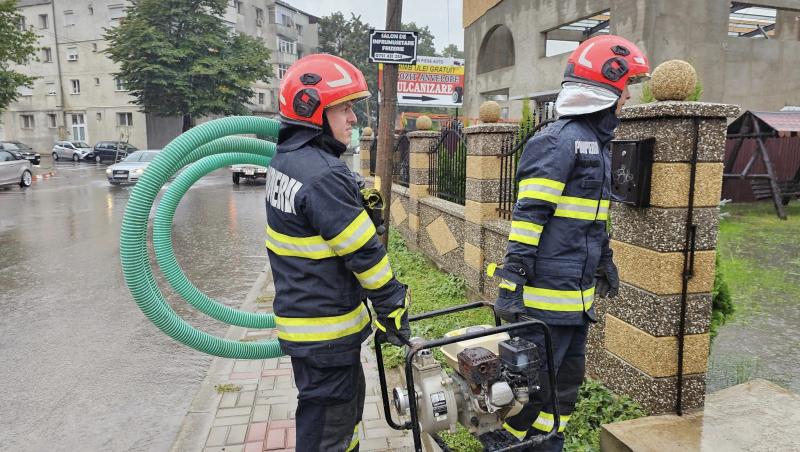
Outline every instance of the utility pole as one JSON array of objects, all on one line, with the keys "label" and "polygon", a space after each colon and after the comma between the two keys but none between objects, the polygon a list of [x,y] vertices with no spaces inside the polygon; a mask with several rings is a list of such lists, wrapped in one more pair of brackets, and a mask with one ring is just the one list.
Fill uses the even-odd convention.
[{"label": "utility pole", "polygon": [[[379,127],[377,153],[376,158],[375,185],[383,196],[385,223],[389,224],[390,216],[392,177],[392,153],[394,138],[394,126],[396,117],[398,64],[384,64],[382,85],[381,102],[379,109]],[[399,31],[401,27],[402,5],[402,0],[387,0],[386,29]],[[388,247],[389,227],[381,237],[383,244]]]}]

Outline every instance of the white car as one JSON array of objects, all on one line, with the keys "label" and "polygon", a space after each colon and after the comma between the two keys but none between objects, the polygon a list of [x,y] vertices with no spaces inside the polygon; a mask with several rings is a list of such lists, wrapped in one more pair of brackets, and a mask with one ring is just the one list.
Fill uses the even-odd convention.
[{"label": "white car", "polygon": [[118,163],[109,166],[106,170],[107,179],[111,185],[119,185],[123,183],[136,183],[146,169],[150,162],[159,154],[160,150],[140,150],[134,152]]},{"label": "white car", "polygon": [[29,187],[32,183],[31,163],[27,160],[21,157],[17,157],[8,151],[0,150],[0,186],[17,184],[23,187]]},{"label": "white car", "polygon": [[233,165],[230,167],[232,174],[232,179],[233,183],[238,185],[240,183],[240,179],[248,179],[252,181],[261,178],[266,178],[267,168],[255,165],[248,165]]},{"label": "white car", "polygon": [[86,159],[86,156],[92,153],[93,149],[88,143],[81,141],[57,141],[53,147],[52,154],[53,160],[56,161],[61,158],[70,159],[75,162]]}]

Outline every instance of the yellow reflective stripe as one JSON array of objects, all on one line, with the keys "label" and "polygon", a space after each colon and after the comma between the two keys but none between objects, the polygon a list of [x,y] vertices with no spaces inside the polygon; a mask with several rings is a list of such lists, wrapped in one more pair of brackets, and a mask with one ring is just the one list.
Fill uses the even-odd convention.
[{"label": "yellow reflective stripe", "polygon": [[524,439],[528,431],[524,431],[518,430],[512,427],[507,423],[503,423],[502,427],[507,431],[513,435],[518,439],[520,440]]},{"label": "yellow reflective stripe", "polygon": [[337,316],[300,318],[275,316],[276,326],[278,330],[278,338],[289,341],[297,342],[322,341],[336,339],[360,332],[363,328],[369,324],[369,315],[367,309],[362,303],[357,308],[346,314]]},{"label": "yellow reflective stripe", "polygon": [[554,180],[542,178],[530,178],[521,180],[519,184],[518,199],[530,198],[543,200],[548,202],[557,203],[564,188],[564,183]]},{"label": "yellow reflective stripe", "polygon": [[346,451],[347,452],[354,450],[359,443],[359,428],[360,422],[356,424],[352,438],[350,443]]},{"label": "yellow reflective stripe", "polygon": [[534,246],[538,246],[539,241],[543,226],[531,222],[523,221],[512,221],[509,237],[509,240]]},{"label": "yellow reflective stripe", "polygon": [[487,274],[489,277],[493,277],[496,269],[498,268],[497,264],[493,262],[487,265],[487,271],[486,269]]},{"label": "yellow reflective stripe", "polygon": [[554,216],[592,221],[596,219],[601,220],[607,220],[608,216],[608,211],[610,204],[610,200],[601,200],[598,205],[599,200],[565,196],[561,196],[558,203]]},{"label": "yellow reflective stripe", "polygon": [[297,237],[286,235],[273,230],[268,225],[266,228],[266,247],[274,253],[283,256],[287,256],[300,257],[312,259],[322,259],[332,257],[336,255],[330,247],[321,236]]},{"label": "yellow reflective stripe", "polygon": [[361,273],[354,273],[362,286],[367,289],[374,290],[384,286],[389,281],[393,278],[393,274],[386,254],[376,265]]},{"label": "yellow reflective stripe", "polygon": [[579,312],[584,310],[588,311],[591,307],[593,303],[595,288],[593,287],[583,291],[577,290],[558,290],[538,288],[529,286],[525,286],[523,292],[524,303],[526,307],[543,310],[569,312]]},{"label": "yellow reflective stripe", "polygon": [[507,280],[503,279],[501,283],[497,287],[502,288],[511,291],[515,291],[516,289],[516,284]]},{"label": "yellow reflective stripe", "polygon": [[[554,424],[554,415],[550,413],[544,412],[542,411],[534,422],[533,427],[541,431],[548,432],[552,431]],[[558,431],[562,433],[565,429],[570,417],[569,415],[561,415],[559,419],[559,424]]]},{"label": "yellow reflective stripe", "polygon": [[346,227],[336,236],[327,242],[330,247],[340,256],[344,256],[357,250],[369,241],[376,233],[375,227],[366,211],[362,210],[360,214]]}]

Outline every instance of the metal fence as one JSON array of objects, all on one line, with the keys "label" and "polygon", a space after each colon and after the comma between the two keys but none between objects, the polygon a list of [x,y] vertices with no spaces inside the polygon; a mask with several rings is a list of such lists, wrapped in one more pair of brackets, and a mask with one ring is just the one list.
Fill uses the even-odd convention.
[{"label": "metal fence", "polygon": [[518,192],[518,187],[516,183],[516,173],[520,157],[528,140],[541,130],[547,127],[553,120],[540,121],[536,126],[534,120],[525,121],[520,124],[520,128],[516,136],[504,140],[501,147],[502,151],[498,157],[501,161],[500,166],[501,171],[499,193],[498,206],[497,210],[500,217],[505,219],[510,220],[512,215],[514,205],[516,201]]},{"label": "metal fence", "polygon": [[431,195],[451,202],[463,205],[465,204],[466,185],[466,161],[467,149],[466,142],[463,132],[463,126],[458,120],[452,120],[444,125],[440,131],[440,137],[429,147],[429,191]]},{"label": "metal fence", "polygon": [[393,182],[408,188],[409,180],[409,159],[410,141],[406,133],[403,133],[398,136],[394,140],[392,173],[393,177]]},{"label": "metal fence", "polygon": [[374,176],[376,171],[377,149],[377,138],[372,140],[372,142],[369,151],[369,172],[370,176]]}]

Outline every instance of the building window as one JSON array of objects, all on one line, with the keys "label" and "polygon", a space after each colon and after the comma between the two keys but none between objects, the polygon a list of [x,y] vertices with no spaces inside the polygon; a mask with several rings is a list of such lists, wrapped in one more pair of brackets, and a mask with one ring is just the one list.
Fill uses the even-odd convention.
[{"label": "building window", "polygon": [[73,11],[71,10],[67,10],[65,11],[64,12],[64,19],[65,27],[75,26],[75,16]]},{"label": "building window", "polygon": [[18,31],[25,31],[26,25],[25,17],[21,16],[17,19],[16,27]]},{"label": "building window", "polygon": [[55,82],[46,82],[45,85],[46,87],[47,95],[56,95],[56,93]]},{"label": "building window", "polygon": [[34,116],[29,114],[22,114],[21,117],[22,125],[20,126],[24,129],[30,129],[34,128]]},{"label": "building window", "polygon": [[67,60],[70,61],[78,61],[78,48],[76,47],[70,47],[68,48],[67,49]]},{"label": "building window", "polygon": [[287,27],[294,27],[294,22],[291,16],[287,14],[283,13],[280,13],[279,22],[281,24]]},{"label": "building window", "polygon": [[116,5],[111,5],[108,7],[109,11],[109,17],[111,24],[115,25],[118,24],[125,15],[124,5],[120,4]]},{"label": "building window", "polygon": [[298,34],[302,34],[303,30],[303,28],[301,24],[296,24],[296,26]]},{"label": "building window", "polygon": [[88,7],[89,15],[93,15],[94,14],[94,10],[93,6],[90,6]]},{"label": "building window", "polygon": [[734,2],[731,6],[729,17],[729,22],[728,35],[738,37],[761,39],[774,39],[776,36],[776,23],[779,11],[777,8],[753,6]]},{"label": "building window", "polygon": [[290,65],[286,64],[278,64],[278,69],[277,74],[278,72],[278,78],[281,79],[283,78],[288,70]]},{"label": "building window", "polygon": [[132,126],[133,124],[133,120],[132,113],[128,112],[126,113],[117,113],[117,125],[120,126]]},{"label": "building window", "polygon": [[263,10],[260,8],[256,8],[256,25],[258,26],[262,26],[263,24],[263,15],[264,17]]},{"label": "building window", "polygon": [[72,79],[70,80],[71,84],[71,94],[80,94],[81,90],[80,89],[80,80],[76,79]]},{"label": "building window", "polygon": [[42,50],[42,61],[46,63],[51,63],[52,61],[52,52],[50,48],[48,47],[44,47],[40,50]]},{"label": "building window", "polygon": [[285,39],[278,38],[278,48],[279,52],[294,55],[296,52],[295,47],[295,43],[291,41],[283,40]]},{"label": "building window", "polygon": [[41,14],[38,16],[39,20],[39,28],[44,29],[48,29],[49,27],[48,15],[46,14]]},{"label": "building window", "polygon": [[95,82],[95,86],[99,86],[100,84],[100,79],[99,77],[95,77],[94,80]]},{"label": "building window", "polygon": [[544,56],[548,57],[571,52],[578,47],[581,42],[595,35],[606,34],[610,33],[610,23],[611,17],[610,10],[606,10],[592,15],[586,18],[561,25],[554,29],[544,32],[545,42]]},{"label": "building window", "polygon": [[33,94],[33,90],[31,87],[27,86],[20,86],[17,88],[17,92],[22,96],[32,96]]},{"label": "building window", "polygon": [[242,2],[238,0],[234,0],[234,6],[236,10],[237,14],[241,14],[242,10]]},{"label": "building window", "polygon": [[258,93],[258,103],[259,105],[263,105],[265,102],[265,94],[263,93]]},{"label": "building window", "polygon": [[48,126],[51,128],[56,128],[57,126],[57,115],[55,114],[48,114]]},{"label": "building window", "polygon": [[98,44],[96,43],[92,43],[92,48],[93,52],[97,52],[98,50]]},{"label": "building window", "polygon": [[116,91],[128,91],[122,79],[118,77],[115,77],[115,87]]}]

